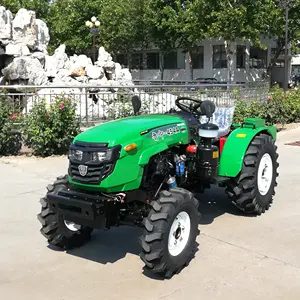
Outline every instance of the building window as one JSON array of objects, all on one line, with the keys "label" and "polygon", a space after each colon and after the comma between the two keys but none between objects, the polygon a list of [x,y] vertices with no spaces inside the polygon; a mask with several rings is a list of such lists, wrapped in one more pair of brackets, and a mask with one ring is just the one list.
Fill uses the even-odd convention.
[{"label": "building window", "polygon": [[147,69],[159,69],[159,53],[157,52],[153,53],[146,53],[147,65]]},{"label": "building window", "polygon": [[[271,56],[274,57],[276,53],[278,48],[271,48]],[[284,48],[285,47],[283,47],[280,52],[279,55],[284,55],[284,51],[285,53]]]},{"label": "building window", "polygon": [[260,48],[255,47],[251,47],[250,50],[250,60],[249,62],[250,68],[254,68],[261,69],[267,68],[267,50],[264,50]]},{"label": "building window", "polygon": [[246,46],[242,45],[237,45],[236,54],[236,67],[239,68],[245,68],[246,54]]},{"label": "building window", "polygon": [[132,53],[131,56],[131,69],[143,69],[143,53]]},{"label": "building window", "polygon": [[166,53],[164,56],[164,69],[175,69],[179,68],[177,66],[177,51],[173,51],[175,52]]},{"label": "building window", "polygon": [[191,51],[192,65],[193,69],[203,69],[204,67],[204,46],[199,46]]},{"label": "building window", "polygon": [[227,61],[226,54],[225,45],[214,45],[213,48],[213,68],[216,69],[227,68]]},{"label": "building window", "polygon": [[126,54],[117,54],[116,57],[116,62],[117,62],[123,67],[128,67],[128,55]]}]

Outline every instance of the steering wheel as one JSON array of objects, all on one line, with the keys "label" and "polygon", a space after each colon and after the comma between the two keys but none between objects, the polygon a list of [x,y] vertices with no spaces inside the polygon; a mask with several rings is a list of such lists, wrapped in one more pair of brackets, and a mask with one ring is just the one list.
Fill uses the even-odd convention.
[{"label": "steering wheel", "polygon": [[[175,102],[175,103],[179,109],[180,108],[183,111],[190,113],[193,113],[198,114],[201,113],[196,110],[201,106],[202,101],[200,100],[193,99],[188,97],[178,97]],[[192,103],[188,106],[187,104],[179,102],[182,100],[188,100],[197,104],[195,105],[192,104]]]},{"label": "steering wheel", "polygon": [[[209,100],[205,100],[203,101],[194,99],[187,97],[180,97],[176,99],[175,104],[183,111],[196,115],[196,117],[205,116],[209,118],[210,119],[215,111],[216,107],[214,103],[213,102]],[[196,103],[194,106],[191,102],[190,106],[187,105],[183,103],[180,103],[181,100],[188,100],[192,102]]]}]

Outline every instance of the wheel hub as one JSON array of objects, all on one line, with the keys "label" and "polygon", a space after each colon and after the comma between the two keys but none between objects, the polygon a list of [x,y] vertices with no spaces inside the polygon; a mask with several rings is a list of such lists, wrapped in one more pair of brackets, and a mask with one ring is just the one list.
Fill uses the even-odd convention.
[{"label": "wheel hub", "polygon": [[168,242],[168,248],[169,252],[172,256],[176,256],[180,254],[184,249],[188,242],[190,234],[191,223],[190,218],[187,212],[183,211],[178,214],[174,220],[170,230]]},{"label": "wheel hub", "polygon": [[80,230],[81,229],[81,225],[75,223],[70,221],[64,220],[64,223],[67,228],[71,231],[76,232]]},{"label": "wheel hub", "polygon": [[273,176],[273,162],[271,156],[267,153],[265,153],[262,157],[260,161],[257,176],[257,181],[259,193],[263,196],[267,194],[270,188],[272,182]]}]

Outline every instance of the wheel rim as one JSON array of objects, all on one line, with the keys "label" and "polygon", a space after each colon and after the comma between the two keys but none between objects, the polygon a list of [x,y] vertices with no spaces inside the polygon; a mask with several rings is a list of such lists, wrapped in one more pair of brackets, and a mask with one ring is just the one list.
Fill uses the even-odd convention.
[{"label": "wheel rim", "polygon": [[71,231],[76,232],[80,230],[81,229],[81,225],[75,223],[70,221],[64,220],[64,223],[67,228]]},{"label": "wheel rim", "polygon": [[273,176],[273,162],[271,156],[267,153],[262,156],[259,165],[257,177],[257,181],[259,193],[263,196],[267,194],[270,188],[272,182]]},{"label": "wheel rim", "polygon": [[169,253],[173,256],[178,256],[183,251],[187,244],[189,239],[190,234],[191,222],[188,213],[184,212],[180,212],[176,217],[174,220],[169,233],[168,244],[168,249]]}]

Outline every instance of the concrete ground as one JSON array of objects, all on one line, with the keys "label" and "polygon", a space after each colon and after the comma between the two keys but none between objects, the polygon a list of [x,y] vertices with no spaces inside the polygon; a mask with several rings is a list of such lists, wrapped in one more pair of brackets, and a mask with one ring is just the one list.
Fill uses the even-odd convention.
[{"label": "concrete ground", "polygon": [[198,239],[200,246],[195,258],[189,266],[170,280],[160,280],[143,274],[143,262],[138,258],[139,248],[137,238],[140,234],[140,229],[123,227],[106,232],[100,231],[94,232],[92,241],[84,247],[68,252],[56,251],[47,247],[46,239],[39,233],[40,225],[35,216],[40,210],[39,198],[44,195],[46,186],[57,176],[65,173],[67,169],[67,160],[63,157],[54,157],[43,159],[18,157],[0,159],[0,175],[1,199],[0,220],[2,225],[0,232],[0,298],[4,300],[31,300],[40,299],[44,300],[131,299],[153,300],[202,299],[208,300],[225,299],[258,299],[287,300],[300,299],[300,189],[299,181],[300,173],[300,147],[286,146],[283,142],[300,140],[300,128],[279,134],[280,176],[276,197],[271,209],[261,217],[252,218],[239,215],[227,200],[222,189],[214,189],[206,193],[201,199],[200,209],[204,217],[199,226],[201,233]]}]

